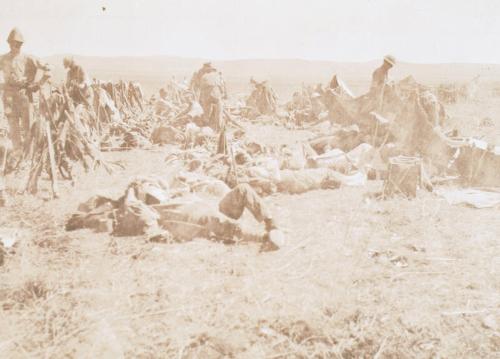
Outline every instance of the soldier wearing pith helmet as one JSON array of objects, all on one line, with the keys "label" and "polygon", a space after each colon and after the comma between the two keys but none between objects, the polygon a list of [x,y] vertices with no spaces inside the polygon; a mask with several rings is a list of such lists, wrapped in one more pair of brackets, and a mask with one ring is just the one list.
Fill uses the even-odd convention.
[{"label": "soldier wearing pith helmet", "polygon": [[[8,53],[0,57],[0,69],[3,73],[5,81],[3,99],[5,115],[7,117],[9,128],[9,135],[11,139],[15,150],[21,149],[23,145],[28,139],[30,126],[32,122],[34,102],[34,94],[38,92],[42,84],[50,78],[50,69],[48,65],[44,64],[34,57],[22,53],[21,49],[24,43],[24,37],[18,28],[14,28],[9,34],[7,39],[10,49]],[[43,72],[40,80],[37,80],[39,71]]]},{"label": "soldier wearing pith helmet", "polygon": [[390,55],[386,55],[383,60],[383,64],[373,72],[372,77],[372,82],[371,89],[378,89],[382,87],[388,82],[388,73],[390,69],[396,65],[396,60],[394,56]]}]

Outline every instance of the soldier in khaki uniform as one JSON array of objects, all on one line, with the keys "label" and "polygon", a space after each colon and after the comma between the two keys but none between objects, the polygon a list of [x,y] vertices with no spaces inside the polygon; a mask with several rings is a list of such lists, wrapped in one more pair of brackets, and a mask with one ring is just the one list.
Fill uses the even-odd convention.
[{"label": "soldier in khaki uniform", "polygon": [[371,89],[374,90],[374,89],[378,90],[384,86],[388,81],[388,73],[391,68],[395,66],[397,60],[393,56],[389,55],[384,57],[383,64],[373,72],[372,76],[372,80]]},{"label": "soldier in khaki uniform", "polygon": [[[210,191],[199,186],[199,179],[205,183],[207,179],[185,173],[178,176],[179,183],[175,180],[170,184],[154,178],[140,178],[129,184],[124,196],[116,201],[100,196],[92,198],[80,207],[83,211],[73,215],[66,225],[66,230],[74,230],[84,228],[91,228],[98,231],[109,230],[109,219],[113,217],[113,234],[120,236],[150,235],[155,237],[160,227],[169,232],[176,240],[190,240],[196,238],[213,238],[224,240],[261,241],[264,250],[275,250],[284,244],[284,234],[277,226],[267,205],[249,184],[238,184],[231,190],[224,185],[212,183]],[[239,221],[246,208],[257,221],[264,224],[265,232],[256,231],[251,227],[245,226]]]},{"label": "soldier in khaki uniform", "polygon": [[384,57],[383,64],[374,71],[372,75],[372,82],[368,93],[360,98],[360,113],[368,113],[372,111],[383,112],[384,94],[387,90],[387,85],[389,85],[389,78],[388,74],[390,69],[395,66],[396,60],[393,56],[389,55]]},{"label": "soldier in khaki uniform", "polygon": [[66,57],[63,61],[64,68],[68,70],[67,75],[66,82],[66,86],[71,97],[76,103],[80,103],[89,104],[92,102],[90,88],[88,79],[83,69],[80,65],[76,64],[74,60],[70,57]]},{"label": "soldier in khaki uniform", "polygon": [[210,62],[206,62],[208,63],[204,63],[202,67],[198,71],[194,73],[190,83],[190,90],[194,92],[195,96],[199,99],[201,88],[201,80],[204,75],[214,70],[215,70]]},{"label": "soldier in khaki uniform", "polygon": [[204,115],[208,125],[215,131],[218,132],[225,127],[223,113],[224,84],[220,73],[217,72],[215,68],[211,68],[201,77],[200,86],[200,102],[204,111]]},{"label": "soldier in khaki uniform", "polygon": [[[10,33],[7,40],[10,48],[10,52],[0,57],[0,69],[3,73],[5,81],[3,99],[5,116],[7,117],[9,128],[9,134],[15,150],[21,149],[24,142],[28,139],[34,103],[33,95],[40,89],[40,85],[50,78],[49,67],[33,57],[21,53],[21,48],[24,42],[24,38],[18,29],[14,28]],[[40,81],[36,81],[37,73],[40,69],[44,73]]]}]

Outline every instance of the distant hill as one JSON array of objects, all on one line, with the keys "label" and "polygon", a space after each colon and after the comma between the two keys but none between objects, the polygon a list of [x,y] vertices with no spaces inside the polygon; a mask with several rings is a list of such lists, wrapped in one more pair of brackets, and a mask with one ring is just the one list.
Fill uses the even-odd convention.
[{"label": "distant hill", "polygon": [[[235,93],[247,93],[250,89],[249,80],[252,76],[257,80],[267,79],[279,95],[286,99],[303,84],[327,83],[331,78],[333,74],[338,74],[356,94],[363,93],[368,87],[373,70],[380,64],[380,60],[360,63],[346,63],[292,59],[267,60],[252,59],[250,60],[212,61],[215,67],[222,71],[230,92]],[[101,57],[73,56],[76,61],[84,67],[90,76],[103,80],[116,80],[120,79],[138,81],[143,85],[145,92],[149,95],[155,92],[164,85],[167,79],[173,76],[181,81],[185,77],[188,81],[194,72],[207,60],[200,59],[160,56],[138,57]],[[431,85],[447,82],[466,82],[480,74],[483,81],[492,82],[500,81],[500,64],[421,64],[399,63],[390,74],[395,80],[411,75],[419,82]],[[57,55],[43,59],[54,65],[54,76],[57,81],[61,81],[65,75],[62,62],[65,55]]]}]

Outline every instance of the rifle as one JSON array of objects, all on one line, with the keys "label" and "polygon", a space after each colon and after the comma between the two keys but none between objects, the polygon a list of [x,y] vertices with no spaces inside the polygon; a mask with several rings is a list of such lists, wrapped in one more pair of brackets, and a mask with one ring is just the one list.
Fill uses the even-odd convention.
[{"label": "rifle", "polygon": [[228,144],[230,145],[228,146],[230,151],[231,163],[230,167],[233,173],[233,175],[235,179],[236,185],[239,185],[238,175],[237,175],[235,158],[234,155],[233,148],[232,144]]},{"label": "rifle", "polygon": [[228,180],[231,173],[233,174],[235,183],[237,186],[239,183],[236,168],[236,164],[233,151],[232,144],[228,145],[229,149],[230,161],[228,170],[226,175],[225,182],[228,183]]},{"label": "rifle", "polygon": [[223,116],[225,116],[227,120],[227,122],[232,124],[239,129],[244,130],[244,127],[234,119],[233,119],[231,115],[227,109],[223,107]]},{"label": "rifle", "polygon": [[56,164],[55,153],[51,134],[50,123],[54,122],[53,114],[45,98],[42,93],[41,98],[44,104],[47,109],[47,113],[49,117],[48,121],[45,122],[46,128],[45,128],[47,139],[48,151],[51,176],[52,193],[54,198],[58,198],[58,186],[57,179]]}]

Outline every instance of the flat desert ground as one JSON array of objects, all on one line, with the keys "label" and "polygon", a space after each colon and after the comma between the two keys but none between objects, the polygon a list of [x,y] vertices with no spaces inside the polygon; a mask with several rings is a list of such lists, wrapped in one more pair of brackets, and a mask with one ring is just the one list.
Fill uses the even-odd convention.
[{"label": "flat desert ground", "polygon": [[[167,175],[171,170],[165,164],[168,147],[104,153],[107,159],[119,161],[125,166],[109,176],[103,169],[79,174],[75,186],[63,182],[60,199],[48,200],[50,184],[46,178],[39,196],[19,195],[12,197],[14,203],[0,210],[0,228],[16,231],[18,242],[0,270],[0,357],[5,358],[318,358],[492,358],[500,356],[500,210],[454,206],[432,193],[420,191],[416,199],[373,200],[368,193],[381,189],[381,181],[370,181],[368,186],[313,191],[299,195],[276,194],[265,198],[288,240],[280,251],[260,253],[258,244],[227,245],[203,239],[171,244],[151,243],[142,237],[118,237],[86,231],[64,232],[64,223],[81,203],[97,192],[119,197],[133,176],[146,174]],[[411,75],[424,84],[464,83],[480,73],[479,92],[474,99],[445,107],[451,118],[446,126],[500,145],[500,65],[417,65],[403,64],[393,71],[396,79]],[[371,72],[379,63],[345,64],[299,61],[263,61],[212,62],[224,72],[231,95],[249,93],[249,78],[268,79],[283,103],[304,84],[326,83],[335,72],[359,95],[368,88]],[[150,96],[171,77],[189,78],[203,60],[155,58],[98,59],[81,57],[80,61],[97,79],[122,79],[140,81]],[[278,127],[248,125],[248,134],[268,143],[301,139],[307,134]],[[11,191],[22,186],[18,178],[7,178]],[[61,56],[48,59],[59,67]]]}]

